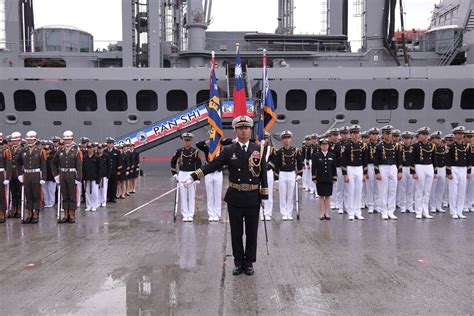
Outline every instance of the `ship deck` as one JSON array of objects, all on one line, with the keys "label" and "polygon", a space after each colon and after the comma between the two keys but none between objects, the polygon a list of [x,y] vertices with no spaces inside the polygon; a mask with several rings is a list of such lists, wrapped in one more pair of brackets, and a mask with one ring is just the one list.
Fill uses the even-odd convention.
[{"label": "ship deck", "polygon": [[398,221],[382,221],[380,215],[366,214],[366,220],[350,222],[343,215],[333,214],[331,221],[320,221],[316,198],[304,192],[301,199],[301,221],[282,222],[278,210],[277,194],[275,194],[274,221],[268,223],[269,257],[266,252],[263,225],[260,225],[258,255],[254,276],[232,276],[233,261],[230,240],[230,230],[224,202],[222,222],[209,224],[206,214],[204,184],[199,185],[197,196],[197,215],[194,223],[172,222],[174,194],[150,204],[128,216],[124,214],[172,188],[168,172],[163,169],[140,177],[138,193],[94,213],[79,211],[76,224],[57,225],[54,208],[45,210],[38,225],[22,225],[16,218],[0,226],[0,296],[2,315],[70,314],[74,315],[255,315],[380,314],[473,314],[473,275],[474,215],[469,214],[467,220],[452,220],[448,214],[437,215],[433,220],[416,220],[413,214],[400,214]]}]

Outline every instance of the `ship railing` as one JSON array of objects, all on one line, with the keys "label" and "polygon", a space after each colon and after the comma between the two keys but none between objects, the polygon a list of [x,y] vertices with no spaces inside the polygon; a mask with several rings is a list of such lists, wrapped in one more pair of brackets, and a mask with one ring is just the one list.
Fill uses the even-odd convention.
[{"label": "ship railing", "polygon": [[52,53],[56,52],[67,53],[104,53],[121,51],[122,49],[121,42],[117,40],[95,40],[91,43],[87,41],[62,40],[58,41],[52,41],[48,42],[36,40],[19,42],[6,41],[5,39],[0,39],[0,51],[29,52],[39,52]]}]

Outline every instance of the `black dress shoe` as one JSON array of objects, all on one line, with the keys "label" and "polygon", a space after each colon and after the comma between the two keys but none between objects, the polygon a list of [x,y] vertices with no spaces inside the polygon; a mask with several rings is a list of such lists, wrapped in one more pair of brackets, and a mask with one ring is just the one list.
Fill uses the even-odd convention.
[{"label": "black dress shoe", "polygon": [[117,203],[116,199],[114,199],[112,200],[108,201],[112,203]]},{"label": "black dress shoe", "polygon": [[243,268],[239,266],[236,266],[233,270],[233,275],[239,275],[243,272]]},{"label": "black dress shoe", "polygon": [[324,217],[326,220],[330,220],[332,219],[328,216],[324,215]]},{"label": "black dress shoe", "polygon": [[253,267],[246,267],[244,273],[245,271],[245,274],[249,276],[254,274],[254,270]]},{"label": "black dress shoe", "polygon": [[325,218],[323,215],[321,218],[320,216],[320,219],[321,221],[326,219]]}]

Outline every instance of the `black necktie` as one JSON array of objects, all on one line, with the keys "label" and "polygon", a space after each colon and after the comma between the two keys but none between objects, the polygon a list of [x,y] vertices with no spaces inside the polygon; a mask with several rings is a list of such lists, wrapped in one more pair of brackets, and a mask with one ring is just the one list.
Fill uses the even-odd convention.
[{"label": "black necktie", "polygon": [[246,151],[246,145],[244,145],[246,144],[242,145],[242,149],[245,153]]}]

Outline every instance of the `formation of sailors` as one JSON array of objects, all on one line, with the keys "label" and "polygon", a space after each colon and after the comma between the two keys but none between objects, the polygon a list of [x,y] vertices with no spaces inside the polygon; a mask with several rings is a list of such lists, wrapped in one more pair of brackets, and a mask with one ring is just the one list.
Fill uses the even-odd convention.
[{"label": "formation of sailors", "polygon": [[[265,133],[263,151],[266,165],[269,199],[261,201],[260,220],[271,220],[273,213],[273,192],[278,182],[279,208],[283,221],[293,220],[295,199],[295,185],[297,181],[302,181],[303,190],[320,198],[320,220],[330,220],[330,208],[341,214],[347,214],[348,220],[365,220],[361,210],[366,209],[368,214],[380,213],[383,220],[397,220],[396,209],[401,213],[415,213],[417,219],[432,219],[435,212],[445,213],[448,209],[453,219],[465,219],[464,213],[474,212],[474,177],[470,175],[474,156],[473,132],[461,126],[454,128],[451,134],[443,136],[440,131],[430,132],[429,127],[422,127],[415,132],[402,132],[389,125],[362,132],[359,124],[328,131],[325,135],[307,135],[301,148],[294,147],[292,143],[293,133],[287,130],[279,134],[282,147],[278,149],[272,146],[269,133]],[[181,181],[200,168],[202,155],[207,158],[209,150],[205,141],[196,144],[197,148],[192,147],[193,134],[186,132],[183,136],[183,147],[177,150],[171,161],[171,174]],[[205,176],[209,221],[219,221],[221,214],[221,205],[223,170],[218,170]],[[195,184],[189,187],[181,187],[181,209],[184,222],[193,221]],[[225,139],[224,145],[231,144],[237,140]]]},{"label": "formation of sailors", "polygon": [[35,131],[28,131],[24,140],[20,132],[15,132],[5,137],[0,133],[0,201],[0,223],[4,223],[7,218],[21,218],[22,222],[26,224],[39,222],[39,214],[42,209],[54,207],[60,197],[60,206],[64,215],[58,219],[58,223],[75,223],[75,211],[80,208],[82,200],[85,206],[85,211],[95,212],[101,207],[106,207],[107,203],[116,203],[118,199],[122,199],[136,192],[136,185],[140,170],[140,158],[133,145],[120,145],[116,146],[114,138],[107,138],[105,143],[92,142],[86,137],[80,138],[80,145],[75,144],[73,131],[65,131],[61,137],[55,136],[48,140],[41,140]]}]

